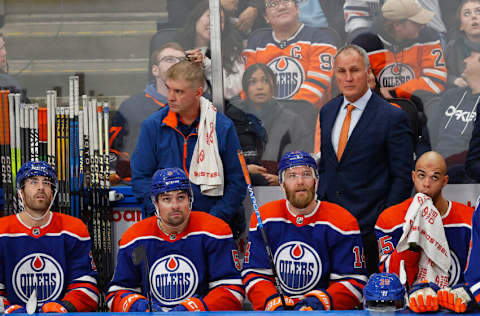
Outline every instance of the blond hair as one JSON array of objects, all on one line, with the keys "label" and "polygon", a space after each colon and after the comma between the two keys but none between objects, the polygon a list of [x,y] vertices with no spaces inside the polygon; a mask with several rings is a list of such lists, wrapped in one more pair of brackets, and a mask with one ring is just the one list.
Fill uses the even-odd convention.
[{"label": "blond hair", "polygon": [[197,88],[205,86],[205,76],[204,71],[200,65],[187,61],[183,61],[175,64],[168,69],[167,74],[167,79],[178,80],[183,80],[187,81],[191,83],[192,88]]}]

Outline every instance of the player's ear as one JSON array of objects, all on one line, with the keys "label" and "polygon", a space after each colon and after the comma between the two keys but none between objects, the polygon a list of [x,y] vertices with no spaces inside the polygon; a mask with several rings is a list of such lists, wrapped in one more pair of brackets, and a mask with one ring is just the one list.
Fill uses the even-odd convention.
[{"label": "player's ear", "polygon": [[156,65],[152,65],[152,74],[154,77],[158,77],[159,75],[159,71],[160,73],[159,67]]}]

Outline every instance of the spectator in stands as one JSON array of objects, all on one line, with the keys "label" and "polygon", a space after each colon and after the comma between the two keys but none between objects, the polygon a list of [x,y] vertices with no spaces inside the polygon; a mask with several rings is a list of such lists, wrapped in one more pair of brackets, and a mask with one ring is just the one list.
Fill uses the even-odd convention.
[{"label": "spectator in stands", "polygon": [[184,61],[172,66],[167,72],[168,104],[145,120],[142,125],[137,145],[132,156],[132,182],[133,192],[142,203],[145,211],[151,214],[154,209],[149,193],[152,175],[156,170],[169,167],[180,167],[187,173],[192,183],[194,197],[193,210],[203,210],[229,223],[235,235],[244,229],[243,213],[239,209],[246,193],[246,187],[237,153],[241,146],[232,121],[217,111],[209,101],[202,97],[205,82],[204,71],[199,65]]},{"label": "spectator in stands", "polygon": [[329,97],[330,88],[333,71],[332,61],[336,51],[337,38],[330,32],[317,28],[306,26],[299,21],[299,6],[295,0],[265,0],[265,18],[273,30],[260,30],[251,34],[248,40],[247,47],[243,52],[246,59],[246,67],[259,63],[265,64],[272,69],[276,76],[276,85],[275,98],[280,99],[306,100],[318,107],[324,104]]},{"label": "spectator in stands", "polygon": [[428,119],[427,121],[432,149],[440,153],[446,159],[450,179],[449,183],[468,183],[472,180],[466,176],[465,169],[465,162],[468,149],[475,123],[478,110],[477,109],[480,99],[480,52],[472,52],[470,56],[464,59],[465,65],[465,69],[463,73],[463,77],[467,84],[463,89],[459,87],[448,89],[438,101],[429,105],[426,112]]},{"label": "spectator in stands", "polygon": [[[223,77],[224,81],[224,96],[227,100],[241,92],[241,80],[244,70],[244,64],[241,55],[243,47],[242,41],[240,35],[230,22],[230,19],[225,19],[223,11],[221,9],[222,45]],[[210,37],[209,0],[200,0],[191,13],[185,25],[177,34],[176,39],[185,49],[200,49],[205,56],[203,62],[207,79],[211,84],[212,74],[211,68]]]},{"label": "spectator in stands", "polygon": [[[432,298],[437,298],[438,287],[452,286],[465,282],[464,271],[466,267],[472,229],[471,224],[473,212],[473,208],[457,202],[447,200],[441,192],[449,180],[446,170],[446,163],[442,156],[436,152],[431,152],[424,153],[417,161],[415,170],[411,173],[416,192],[424,194],[406,200],[399,204],[392,206],[381,213],[376,223],[375,230],[380,248],[380,271],[400,275],[402,260],[405,269],[408,285],[416,283],[409,292],[410,309],[416,312],[430,312],[438,310],[439,306]],[[436,218],[441,218],[440,223],[443,227],[447,245],[441,243],[441,238],[437,238],[434,248],[442,247],[448,250],[448,256],[451,262],[450,270],[445,272],[438,277],[436,283],[429,283],[425,273],[432,275],[425,266],[420,268],[422,252],[427,251],[431,254],[433,249],[424,249],[412,243],[409,248],[404,250],[398,248],[403,234],[406,220],[412,218],[411,214],[415,212],[424,212],[426,207],[428,211],[426,222],[421,220],[410,229],[419,229],[430,234],[428,224],[434,225]],[[436,210],[424,203],[425,195],[429,197],[433,206]],[[434,226],[437,234],[440,227]],[[433,274],[441,270],[437,268]],[[442,260],[437,256],[438,262]]]},{"label": "spectator in stands", "polygon": [[406,114],[371,91],[368,86],[370,65],[367,53],[362,48],[355,45],[348,45],[340,50],[335,59],[335,72],[337,84],[342,95],[330,101],[320,111],[321,145],[321,158],[319,164],[319,179],[318,194],[320,199],[339,204],[353,214],[358,220],[362,233],[368,271],[372,274],[377,268],[378,256],[376,239],[373,230],[378,214],[386,207],[403,201],[411,193],[411,181],[409,174],[413,166],[413,147],[411,133]]},{"label": "spectator in stands", "polygon": [[[248,32],[250,29],[259,27],[261,24],[260,19],[263,6],[263,0],[221,0],[221,5],[228,14],[226,15],[235,16],[236,25],[239,30],[243,32]],[[168,22],[164,27],[175,28],[183,27],[186,22],[191,10],[198,2],[198,0],[167,0]]]},{"label": "spectator in stands", "polygon": [[457,10],[457,19],[459,23],[459,28],[455,35],[454,39],[449,42],[446,51],[446,61],[448,73],[447,82],[449,86],[456,86],[464,88],[468,86],[468,84],[462,76],[465,66],[464,59],[471,55],[472,52],[480,52],[480,0],[463,0]]},{"label": "spectator in stands", "polygon": [[[469,177],[477,182],[480,182],[480,120],[476,118],[477,109],[479,100],[477,99],[475,103],[475,114],[472,113],[468,116],[474,121],[474,126],[469,145],[465,166],[466,172]],[[480,98],[480,52],[473,52],[469,58],[465,59],[466,65],[464,75],[471,89],[471,93]],[[470,64],[473,66],[470,68]]]},{"label": "spectator in stands", "polygon": [[303,0],[298,2],[299,8],[299,20],[306,25],[314,27],[332,27],[339,35],[343,39],[345,34],[344,30],[345,26],[344,18],[338,13],[342,11],[344,0]]},{"label": "spectator in stands", "polygon": [[398,97],[403,98],[410,98],[414,94],[427,98],[443,92],[447,76],[442,47],[437,33],[424,25],[434,17],[432,12],[421,7],[416,0],[387,0],[382,8],[383,20],[383,28],[377,36],[368,33],[360,34],[351,42],[364,48],[369,54],[370,62],[381,86],[381,93],[386,98]]},{"label": "spectator in stands", "polygon": [[[349,42],[362,33],[368,33],[375,32],[381,28],[382,20],[382,16],[381,9],[386,1],[384,0],[345,0],[344,8],[345,24],[345,29],[348,36],[347,38]],[[446,43],[447,30],[443,21],[442,16],[441,3],[437,0],[418,0],[418,3],[424,8],[435,13],[431,21],[426,24],[437,32],[442,42],[442,47],[445,47]]]},{"label": "spectator in stands", "polygon": [[[8,74],[8,63],[6,45],[5,38],[3,34],[4,33],[0,33],[0,89],[10,90],[12,92],[17,93],[21,93],[22,97],[21,102],[26,103],[31,103],[26,94],[26,91],[15,78]],[[2,7],[1,0],[0,3],[0,11]],[[0,14],[0,23],[2,23],[1,20],[2,16]]]},{"label": "spectator in stands", "polygon": [[[116,157],[112,163],[117,172],[118,177],[112,177],[114,183],[122,179],[129,181],[131,174],[129,166],[130,157],[136,145],[140,131],[141,124],[145,120],[152,114],[164,107],[167,102],[168,89],[166,85],[166,74],[169,68],[176,63],[185,59],[185,54],[183,48],[177,43],[169,41],[153,52],[151,58],[152,62],[151,69],[154,81],[148,83],[144,91],[133,96],[125,100],[120,106],[113,117],[111,131],[113,131],[110,140],[111,144],[111,151]],[[200,51],[189,51],[190,59],[201,61],[202,55]]]},{"label": "spectator in stands", "polygon": [[[238,99],[232,100],[239,108],[248,113],[254,115],[260,119],[266,131],[268,138],[263,152],[258,152],[254,155],[247,155],[248,170],[252,174],[261,174],[267,181],[268,185],[279,185],[277,171],[275,167],[267,170],[266,166],[271,165],[276,166],[281,157],[287,152],[297,150],[312,151],[313,147],[313,132],[316,114],[311,104],[305,101],[297,100],[279,100],[273,98],[276,82],[274,73],[268,66],[259,63],[250,66],[245,72],[242,82],[243,92],[244,90],[246,95],[245,100],[238,104]],[[307,111],[304,115],[300,114],[303,111]]]}]

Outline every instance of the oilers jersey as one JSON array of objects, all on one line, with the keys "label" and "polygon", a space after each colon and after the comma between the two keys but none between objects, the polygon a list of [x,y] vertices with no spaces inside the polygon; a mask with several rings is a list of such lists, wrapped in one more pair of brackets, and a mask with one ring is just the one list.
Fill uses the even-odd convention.
[{"label": "oilers jersey", "polygon": [[477,302],[480,303],[480,243],[480,210],[478,206],[472,217],[472,232],[471,247],[468,261],[465,273],[465,277],[470,287],[470,290],[473,294]]},{"label": "oilers jersey", "polygon": [[[418,267],[413,266],[409,261],[418,262],[419,251],[417,255],[409,250],[398,254],[395,249],[403,233],[403,228],[404,218],[410,205],[412,197],[403,202],[386,209],[380,214],[375,227],[375,231],[379,245],[380,259],[380,271],[399,274],[400,261],[405,259],[405,266],[409,283],[413,283],[417,272]],[[457,202],[449,201],[449,205],[446,213],[442,218],[446,238],[450,249],[451,265],[449,273],[449,287],[459,283],[465,282],[464,274],[464,270],[466,266],[471,235],[471,221],[473,212],[473,208]]]},{"label": "oilers jersey", "polygon": [[423,91],[436,95],[440,94],[444,91],[447,78],[447,73],[445,60],[439,37],[433,30],[428,27],[421,28],[421,30],[417,39],[411,40],[400,45],[395,43],[385,34],[381,34],[377,36],[369,33],[362,34],[353,40],[353,43],[362,47],[367,51],[371,65],[381,87],[390,88],[394,89],[391,96],[401,98],[410,98],[411,95]]},{"label": "oilers jersey", "polygon": [[56,300],[68,301],[80,312],[97,311],[99,294],[91,251],[91,242],[87,228],[80,219],[51,211],[48,223],[41,227],[30,227],[23,223],[18,214],[0,218],[0,266],[2,270],[0,277],[0,298],[6,299],[8,304],[16,304],[24,306],[35,289],[39,307],[46,302]]},{"label": "oilers jersey", "polygon": [[262,29],[254,32],[248,41],[247,46],[243,53],[246,61],[245,69],[256,63],[262,63],[268,66],[276,75],[276,86],[275,99],[286,99],[305,100],[319,107],[329,99],[329,95],[333,73],[333,60],[337,51],[336,44],[337,40],[330,30],[301,25],[298,31],[290,38],[284,41],[278,41],[271,29]]},{"label": "oilers jersey", "polygon": [[[178,235],[172,234],[168,236],[159,229],[156,216],[142,220],[131,227],[124,233],[119,243],[119,250],[116,269],[107,294],[107,303],[111,311],[122,310],[118,306],[121,295],[127,291],[140,294],[147,297],[148,283],[144,276],[148,276],[152,301],[168,310],[176,306],[184,300],[194,296],[198,296],[203,299],[209,311],[222,310],[239,310],[243,302],[244,292],[239,271],[238,255],[235,249],[232,233],[228,225],[221,220],[207,213],[192,211],[190,215],[189,222],[183,231]],[[144,246],[148,263],[149,271],[145,271],[145,265],[142,261],[137,267],[132,258],[132,254],[138,246]]]},{"label": "oilers jersey", "polygon": [[[319,202],[313,212],[306,216],[297,216],[288,209],[287,203],[284,199],[265,204],[260,210],[265,232],[269,239],[275,266],[284,293],[295,301],[302,299],[305,294],[313,290],[325,289],[332,298],[332,309],[352,309],[362,301],[362,291],[367,279],[365,267],[362,255],[362,244],[359,226],[355,218],[346,210],[335,204],[323,201]],[[247,246],[244,261],[244,268],[242,275],[248,298],[252,303],[255,310],[264,310],[267,298],[277,293],[274,283],[271,267],[259,229],[256,215],[252,214]]]}]

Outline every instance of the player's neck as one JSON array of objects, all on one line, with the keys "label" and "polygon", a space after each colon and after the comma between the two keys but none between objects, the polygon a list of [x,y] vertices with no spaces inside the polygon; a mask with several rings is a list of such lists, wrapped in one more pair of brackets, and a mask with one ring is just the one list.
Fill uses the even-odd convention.
[{"label": "player's neck", "polygon": [[188,223],[188,220],[186,220],[181,224],[177,226],[172,226],[165,223],[162,220],[158,219],[157,218],[157,222],[158,226],[163,233],[168,236],[172,235],[173,234],[177,235],[181,233],[185,228]]},{"label": "player's neck", "polygon": [[182,113],[179,113],[179,115],[182,121],[185,125],[189,126],[199,117],[200,113],[200,105],[198,100],[198,104],[197,104],[190,109],[189,109],[186,111],[182,111]]},{"label": "player's neck", "polygon": [[444,216],[448,210],[449,203],[448,202],[443,196],[444,195],[440,195],[434,202],[433,200],[434,205],[437,209],[439,212],[441,216]]},{"label": "player's neck", "polygon": [[274,32],[276,39],[280,40],[282,41],[287,40],[293,36],[298,30],[302,24],[298,21],[296,21],[295,24],[286,26],[281,28],[277,28]]},{"label": "player's neck", "polygon": [[26,209],[22,211],[19,215],[22,222],[26,225],[30,227],[39,227],[43,226],[49,221],[50,217],[49,215],[50,213],[47,209],[47,211],[40,212],[31,210],[27,207]]}]

